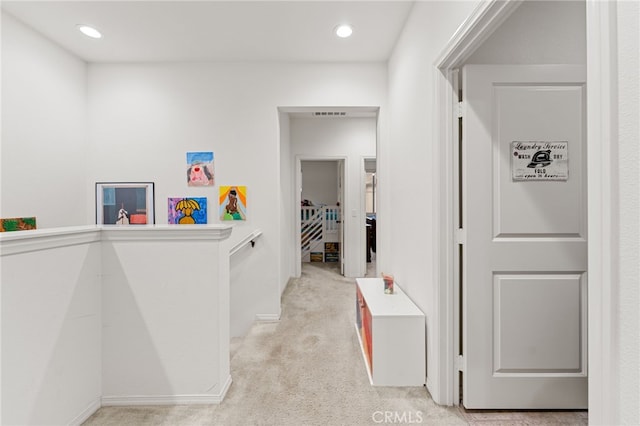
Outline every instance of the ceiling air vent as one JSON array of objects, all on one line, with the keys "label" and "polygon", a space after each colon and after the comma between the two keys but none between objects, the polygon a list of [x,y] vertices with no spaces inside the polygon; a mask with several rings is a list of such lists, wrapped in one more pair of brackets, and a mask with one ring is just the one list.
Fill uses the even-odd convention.
[{"label": "ceiling air vent", "polygon": [[341,112],[321,111],[323,112],[315,112],[312,114],[316,117],[336,117],[345,116],[346,114],[347,113],[343,111]]}]

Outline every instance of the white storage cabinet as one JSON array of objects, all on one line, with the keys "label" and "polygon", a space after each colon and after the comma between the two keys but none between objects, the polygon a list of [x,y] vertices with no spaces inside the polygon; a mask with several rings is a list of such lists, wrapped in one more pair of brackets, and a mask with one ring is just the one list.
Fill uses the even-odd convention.
[{"label": "white storage cabinet", "polygon": [[425,384],[426,377],[425,318],[424,313],[411,301],[396,283],[393,294],[385,294],[383,278],[357,278],[356,283],[356,328],[369,378],[372,385],[387,386],[421,386]]}]

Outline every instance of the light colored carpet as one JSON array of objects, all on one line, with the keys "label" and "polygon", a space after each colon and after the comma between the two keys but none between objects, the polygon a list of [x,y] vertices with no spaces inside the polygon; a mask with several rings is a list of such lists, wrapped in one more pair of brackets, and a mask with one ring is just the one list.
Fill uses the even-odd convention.
[{"label": "light colored carpet", "polygon": [[369,383],[355,329],[355,280],[340,277],[332,264],[308,263],[303,265],[301,278],[290,281],[283,296],[281,321],[274,323],[256,323],[245,338],[232,344],[231,372],[233,383],[225,399],[220,405],[206,406],[108,407],[100,408],[84,425],[227,425],[231,426],[264,425],[374,425],[393,419],[404,423],[441,425],[467,425],[459,409],[437,406],[431,399],[425,387],[373,387]]},{"label": "light colored carpet", "polygon": [[[355,329],[355,280],[343,278],[338,274],[336,264],[307,263],[302,266],[302,278],[290,281],[282,300],[282,317],[279,323],[256,323],[243,339],[234,339],[231,343],[231,371],[233,383],[224,401],[219,405],[135,407],[103,407],[86,421],[84,425],[119,426],[133,425],[202,426],[216,425],[235,426],[340,425],[351,426],[387,424],[457,425],[489,426],[506,425],[588,425],[587,411],[472,411],[435,405],[424,387],[372,387],[369,383]],[[375,276],[374,264],[368,264],[367,276]]]}]

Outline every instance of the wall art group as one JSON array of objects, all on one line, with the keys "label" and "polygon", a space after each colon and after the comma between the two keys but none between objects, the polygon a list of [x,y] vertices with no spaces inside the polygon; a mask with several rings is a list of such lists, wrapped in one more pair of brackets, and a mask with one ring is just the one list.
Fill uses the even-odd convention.
[{"label": "wall art group", "polygon": [[[155,224],[155,206],[154,182],[97,182],[95,190],[96,208],[96,223],[100,225],[138,225]],[[169,224],[208,224],[208,197],[195,197],[186,195],[182,197],[168,197],[167,202],[167,220]],[[220,221],[247,221],[247,187],[242,185],[228,186],[220,185],[218,198],[219,204],[218,216]],[[210,187],[215,185],[214,160],[214,153],[206,150],[196,152],[186,152],[186,175],[188,187]]]}]

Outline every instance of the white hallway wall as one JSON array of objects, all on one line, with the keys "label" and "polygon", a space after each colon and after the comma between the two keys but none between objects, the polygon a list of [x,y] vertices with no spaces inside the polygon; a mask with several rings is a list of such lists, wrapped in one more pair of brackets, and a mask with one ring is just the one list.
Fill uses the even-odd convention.
[{"label": "white hallway wall", "polygon": [[290,161],[295,162],[295,157],[308,158],[346,157],[345,185],[345,199],[342,207],[343,211],[342,217],[345,228],[345,276],[352,277],[365,276],[365,243],[364,238],[365,218],[361,213],[364,187],[360,184],[364,173],[363,164],[363,157],[373,157],[376,153],[376,118],[291,118],[290,131],[293,157]]},{"label": "white hallway wall", "polygon": [[[278,257],[293,255],[293,247],[281,246],[281,234],[293,231],[294,223],[286,221],[288,213],[279,207],[292,201],[280,200],[280,188],[293,187],[293,175],[280,170],[292,168],[293,164],[281,164],[281,149],[288,150],[288,145],[282,147],[278,106],[324,106],[383,105],[386,101],[386,68],[384,64],[285,64],[263,63],[182,63],[178,64],[89,64],[89,162],[94,165],[88,172],[88,181],[154,181],[156,190],[156,223],[167,223],[166,197],[206,196],[215,211],[218,185],[246,185],[248,193],[247,222],[233,222],[234,230],[229,241],[230,247],[255,229],[264,231],[252,253],[251,270],[243,272],[242,279],[246,288],[235,295],[247,315],[277,316],[280,312],[280,292],[292,274]],[[187,188],[185,178],[185,151],[202,151],[215,152],[216,188]],[[210,210],[209,223],[220,222]]]},{"label": "white hallway wall", "polygon": [[337,201],[338,184],[337,175],[337,160],[331,161],[302,161],[302,200],[306,199],[316,204],[335,205]]},{"label": "white hallway wall", "polygon": [[383,135],[378,154],[379,193],[378,212],[379,228],[377,250],[378,270],[393,273],[399,284],[426,315],[427,327],[427,385],[436,402],[442,399],[438,393],[438,370],[444,361],[438,358],[438,348],[446,338],[438,334],[436,294],[437,296],[439,251],[438,201],[440,190],[437,186],[439,151],[437,142],[436,75],[435,61],[450,38],[476,6],[476,2],[416,2],[389,63],[389,116],[388,135]]},{"label": "white hallway wall", "polygon": [[87,127],[86,99],[87,93],[87,64],[36,33],[9,15],[2,13],[2,136],[0,217],[36,216],[38,228],[45,228],[85,224],[92,217],[93,205],[87,199],[87,172],[93,165],[87,161],[86,131]]}]

